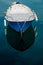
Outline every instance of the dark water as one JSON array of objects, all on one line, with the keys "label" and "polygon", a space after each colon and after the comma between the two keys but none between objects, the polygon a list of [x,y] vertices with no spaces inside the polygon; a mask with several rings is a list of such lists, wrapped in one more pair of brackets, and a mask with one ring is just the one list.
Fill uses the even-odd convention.
[{"label": "dark water", "polygon": [[[43,0],[12,0],[12,1],[10,0],[0,0],[0,65],[43,65]],[[17,1],[18,1],[25,4],[26,5],[32,8],[33,9],[34,9],[38,16],[39,20],[38,22],[33,22],[33,27],[35,25],[37,28],[38,35],[35,40],[35,42],[30,48],[23,52],[20,52],[16,50],[9,46],[7,41],[6,38],[4,31],[4,27],[3,22],[5,14],[2,12],[5,12],[8,7],[13,1]]]}]

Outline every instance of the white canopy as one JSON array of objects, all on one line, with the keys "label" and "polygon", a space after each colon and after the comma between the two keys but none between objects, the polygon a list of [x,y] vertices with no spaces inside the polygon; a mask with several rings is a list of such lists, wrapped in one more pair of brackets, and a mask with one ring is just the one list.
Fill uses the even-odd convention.
[{"label": "white canopy", "polygon": [[13,3],[7,10],[6,14],[5,19],[11,22],[20,22],[25,21],[23,22],[27,21],[31,21],[35,19],[34,16],[34,15],[31,9],[23,4],[19,4]]}]

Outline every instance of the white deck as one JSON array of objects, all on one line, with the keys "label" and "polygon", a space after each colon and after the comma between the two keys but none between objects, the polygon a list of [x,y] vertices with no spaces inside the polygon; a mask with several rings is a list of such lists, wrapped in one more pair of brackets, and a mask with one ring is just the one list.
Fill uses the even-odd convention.
[{"label": "white deck", "polygon": [[31,21],[34,20],[34,15],[31,9],[28,7],[22,4],[14,4],[8,8],[6,14],[5,19],[12,22],[20,22],[25,21],[23,22],[27,21]]}]

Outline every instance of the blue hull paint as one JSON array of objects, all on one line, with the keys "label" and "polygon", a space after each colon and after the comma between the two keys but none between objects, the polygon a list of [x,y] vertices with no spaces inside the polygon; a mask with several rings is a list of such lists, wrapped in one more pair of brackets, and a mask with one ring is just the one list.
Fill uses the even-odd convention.
[{"label": "blue hull paint", "polygon": [[[19,23],[20,27],[18,26],[17,22],[13,22],[9,22],[9,26],[19,32],[21,32],[21,28],[24,23],[25,22],[18,22]],[[30,26],[32,22],[26,22],[22,29],[22,33],[24,31],[29,27],[30,27]]]}]

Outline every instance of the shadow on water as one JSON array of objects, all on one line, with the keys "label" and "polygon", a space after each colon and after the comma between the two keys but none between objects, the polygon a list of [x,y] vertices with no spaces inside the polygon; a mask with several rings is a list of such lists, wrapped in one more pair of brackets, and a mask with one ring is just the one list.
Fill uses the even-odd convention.
[{"label": "shadow on water", "polygon": [[33,28],[32,25],[25,31],[22,33],[22,38],[19,31],[18,33],[15,29],[14,31],[8,24],[7,29],[7,33],[6,37],[8,42],[11,46],[12,47],[16,49],[17,50],[23,51],[27,49],[34,43],[35,37],[35,33]]}]

